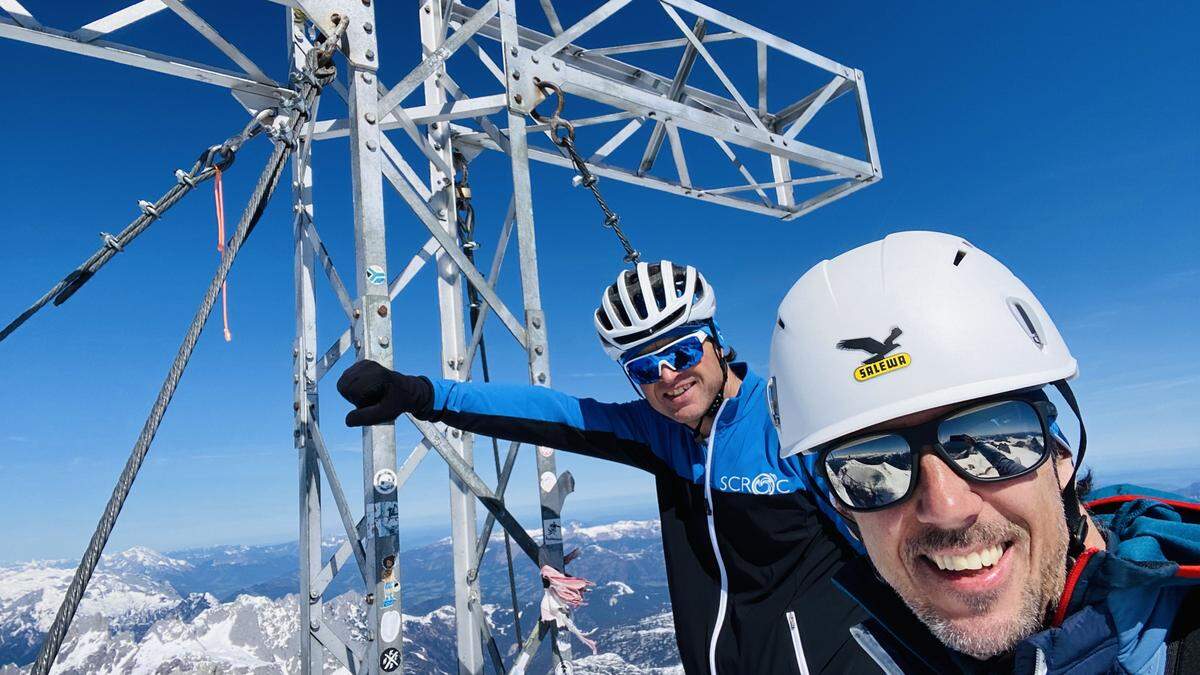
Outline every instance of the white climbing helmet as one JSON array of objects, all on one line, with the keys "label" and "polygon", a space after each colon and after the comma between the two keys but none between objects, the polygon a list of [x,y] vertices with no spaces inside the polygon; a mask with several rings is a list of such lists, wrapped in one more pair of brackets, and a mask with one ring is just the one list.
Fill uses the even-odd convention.
[{"label": "white climbing helmet", "polygon": [[769,402],[784,456],[812,451],[816,446],[885,421],[936,407],[1068,379],[1077,375],[1077,364],[1052,321],[1034,294],[1001,263],[961,238],[942,233],[916,231],[897,233],[817,264],[797,281],[780,306],[770,350]]},{"label": "white climbing helmet", "polygon": [[612,285],[606,288],[594,317],[594,322],[603,347],[610,357],[617,361],[626,352],[655,339],[683,324],[712,319],[716,306],[714,292],[699,272],[691,265],[677,265],[664,260],[657,263],[638,262],[634,269],[623,270]]}]

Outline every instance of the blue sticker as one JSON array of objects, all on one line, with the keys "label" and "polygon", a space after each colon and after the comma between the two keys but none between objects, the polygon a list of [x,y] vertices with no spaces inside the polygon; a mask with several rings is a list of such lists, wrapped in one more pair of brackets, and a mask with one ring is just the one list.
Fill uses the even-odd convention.
[{"label": "blue sticker", "polygon": [[382,603],[382,607],[387,608],[393,606],[395,603],[395,597],[386,597]]},{"label": "blue sticker", "polygon": [[366,270],[366,275],[368,280],[371,284],[378,285],[384,284],[386,281],[386,277],[383,268],[377,265],[371,265]]}]

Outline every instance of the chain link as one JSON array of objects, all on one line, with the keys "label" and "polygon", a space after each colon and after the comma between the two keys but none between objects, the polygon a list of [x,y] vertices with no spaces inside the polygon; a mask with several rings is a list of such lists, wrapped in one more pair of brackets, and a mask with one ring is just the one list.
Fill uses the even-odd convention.
[{"label": "chain link", "polygon": [[624,261],[631,264],[638,262],[640,254],[632,245],[629,239],[620,226],[620,217],[611,209],[598,188],[598,177],[590,171],[585,161],[575,147],[575,128],[571,122],[561,117],[565,102],[565,98],[560,88],[550,82],[540,81],[536,85],[544,96],[553,94],[557,99],[554,113],[549,117],[542,116],[534,107],[529,114],[540,123],[549,124],[553,142],[564,151],[575,167],[579,183],[590,191],[604,215],[603,226],[613,231],[625,252]]}]

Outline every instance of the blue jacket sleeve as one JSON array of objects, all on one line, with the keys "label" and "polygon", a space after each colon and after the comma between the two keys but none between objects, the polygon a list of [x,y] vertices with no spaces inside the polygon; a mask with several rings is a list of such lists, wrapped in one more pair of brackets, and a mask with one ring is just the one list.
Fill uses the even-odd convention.
[{"label": "blue jacket sleeve", "polygon": [[530,444],[550,447],[617,462],[655,473],[667,466],[653,449],[650,442],[652,431],[659,423],[644,401],[621,403],[604,403],[591,399],[580,399],[544,387],[492,383],[486,384],[433,379],[434,399],[428,419],[470,432]]}]

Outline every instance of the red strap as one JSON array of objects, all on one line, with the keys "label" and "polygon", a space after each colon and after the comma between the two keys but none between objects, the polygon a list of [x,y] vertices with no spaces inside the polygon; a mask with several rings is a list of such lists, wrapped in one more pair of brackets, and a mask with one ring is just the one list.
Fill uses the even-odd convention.
[{"label": "red strap", "polygon": [[1066,612],[1075,587],[1090,558],[1101,549],[1095,548],[1087,548],[1079,557],[1069,574],[1053,618],[1052,627],[1059,627],[1065,618]]},{"label": "red strap", "polygon": [[[214,166],[214,197],[216,209],[216,217],[218,229],[217,240],[217,250],[219,254],[223,254],[226,240],[223,197],[222,171],[218,166]],[[229,326],[227,307],[227,284],[222,283],[222,316],[225,341],[230,342],[232,338]]]},{"label": "red strap", "polygon": [[1147,495],[1126,494],[1124,495],[1115,495],[1090,501],[1085,504],[1086,508],[1093,509],[1114,504],[1119,504],[1142,499],[1155,501],[1179,508],[1200,512],[1200,503],[1188,501],[1171,499]]}]

